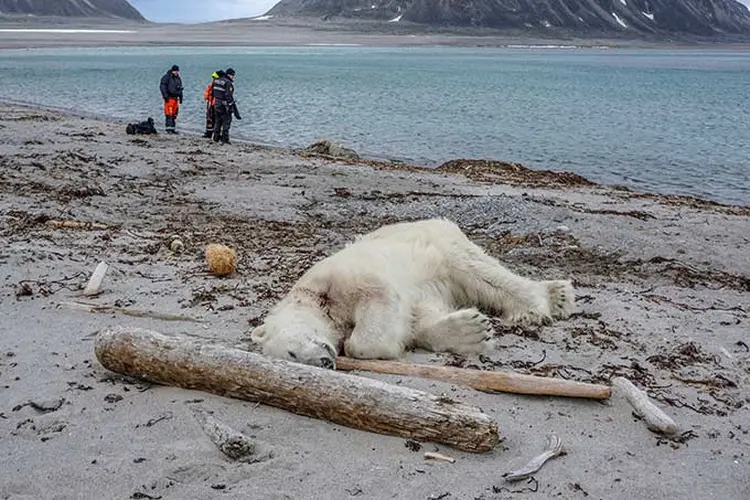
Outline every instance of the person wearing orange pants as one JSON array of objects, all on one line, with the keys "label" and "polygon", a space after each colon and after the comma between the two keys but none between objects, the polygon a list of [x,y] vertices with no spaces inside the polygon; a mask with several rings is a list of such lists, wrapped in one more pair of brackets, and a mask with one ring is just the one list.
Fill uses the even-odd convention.
[{"label": "person wearing orange pants", "polygon": [[180,75],[180,70],[177,65],[173,65],[169,71],[162,77],[160,84],[160,89],[164,102],[165,128],[167,133],[176,134],[176,121],[179,111],[179,107],[183,100],[183,87]]}]

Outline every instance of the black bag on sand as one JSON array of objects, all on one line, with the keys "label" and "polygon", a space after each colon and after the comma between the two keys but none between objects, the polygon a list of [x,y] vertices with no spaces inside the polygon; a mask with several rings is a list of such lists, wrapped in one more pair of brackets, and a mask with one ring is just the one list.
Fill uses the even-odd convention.
[{"label": "black bag on sand", "polygon": [[135,123],[128,124],[126,128],[126,133],[129,135],[144,134],[148,135],[153,134],[157,134],[157,131],[155,127],[153,118],[149,117],[146,121]]}]

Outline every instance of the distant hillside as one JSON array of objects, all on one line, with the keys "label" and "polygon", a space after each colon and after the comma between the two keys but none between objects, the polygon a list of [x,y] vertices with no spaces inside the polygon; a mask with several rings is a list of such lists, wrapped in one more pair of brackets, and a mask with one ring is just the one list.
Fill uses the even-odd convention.
[{"label": "distant hillside", "polygon": [[29,15],[49,17],[92,18],[115,18],[141,22],[146,20],[127,0],[0,0],[0,16],[6,16]]},{"label": "distant hillside", "polygon": [[326,19],[351,19],[388,21],[392,23],[409,22],[431,26],[476,27],[529,30],[551,30],[558,29],[577,33],[646,34],[687,34],[705,36],[728,34],[750,35],[750,10],[735,0],[282,0],[266,14],[278,17],[314,17]]}]

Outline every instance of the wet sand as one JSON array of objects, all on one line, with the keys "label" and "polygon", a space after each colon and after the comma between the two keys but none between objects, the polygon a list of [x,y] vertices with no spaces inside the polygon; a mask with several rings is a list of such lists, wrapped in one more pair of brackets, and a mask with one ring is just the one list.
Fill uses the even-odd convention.
[{"label": "wet sand", "polygon": [[[127,136],[124,124],[6,104],[0,115],[0,267],[2,271],[0,358],[0,442],[5,455],[0,472],[0,498],[215,498],[302,499],[397,498],[401,499],[600,498],[747,498],[750,494],[750,342],[748,335],[750,292],[750,210],[687,198],[646,195],[595,185],[577,176],[529,171],[521,166],[479,161],[455,161],[435,171],[376,161],[341,161],[240,142],[222,147],[193,136]],[[464,387],[407,377],[359,374],[437,394],[478,407],[497,421],[503,441],[488,454],[462,453],[447,447],[355,430],[262,405],[120,377],[104,369],[93,355],[93,336],[106,327],[125,325],[192,334],[253,348],[247,338],[252,327],[305,269],[358,235],[388,222],[447,216],[513,270],[537,278],[573,278],[577,288],[577,314],[549,327],[509,330],[496,323],[497,348],[485,358],[410,352],[406,360],[487,370],[503,370],[608,384],[614,375],[624,375],[647,392],[680,425],[676,436],[666,437],[650,432],[619,393],[606,402],[480,393]],[[255,464],[234,463],[219,452],[192,415],[196,407],[258,440],[274,457]],[[548,432],[563,439],[566,454],[547,463],[529,482],[506,483],[501,476],[542,452]],[[208,242],[228,243],[241,255],[237,273],[223,280],[207,274],[202,253]],[[86,300],[80,294],[96,264],[104,259],[111,266],[102,295]],[[120,313],[123,308],[201,319],[203,323],[149,319]],[[97,314],[69,308],[72,300],[106,306]],[[96,223],[79,229],[53,227],[51,219]],[[454,456],[456,463],[424,461],[426,450]],[[175,254],[166,246],[174,234],[185,242],[185,251]]]}]

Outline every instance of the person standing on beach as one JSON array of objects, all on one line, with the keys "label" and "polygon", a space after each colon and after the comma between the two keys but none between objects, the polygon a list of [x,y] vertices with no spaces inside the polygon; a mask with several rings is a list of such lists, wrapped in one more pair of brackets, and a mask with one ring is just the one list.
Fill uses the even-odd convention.
[{"label": "person standing on beach", "polygon": [[206,102],[206,128],[203,138],[212,138],[215,124],[215,110],[213,92],[214,83],[220,78],[225,77],[225,72],[222,70],[218,70],[212,74],[212,80],[207,87],[204,93],[204,99]]},{"label": "person standing on beach", "polygon": [[242,119],[238,111],[234,97],[235,88],[234,83],[235,72],[233,68],[228,68],[223,77],[216,80],[213,85],[213,92],[215,115],[215,126],[213,136],[214,142],[221,142],[225,144],[230,144],[229,133],[233,116],[239,120]]},{"label": "person standing on beach", "polygon": [[164,102],[165,128],[167,133],[176,134],[176,119],[179,111],[179,107],[183,100],[183,86],[180,74],[179,66],[173,65],[169,71],[162,77],[160,84],[160,89]]}]

